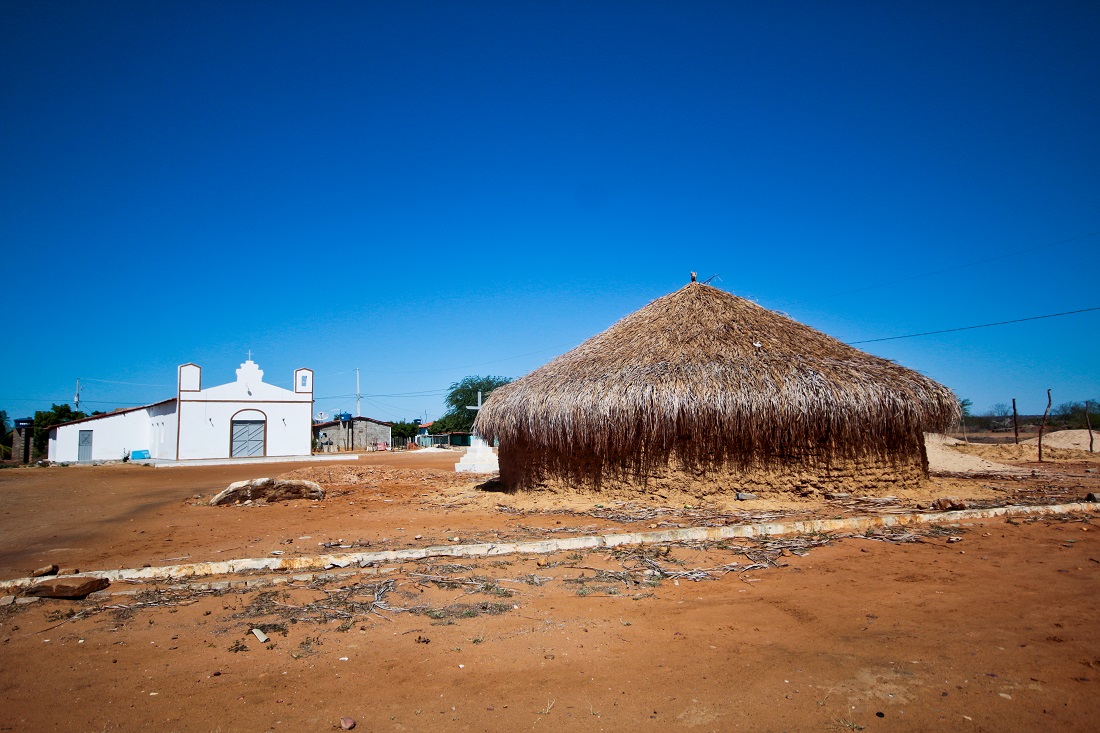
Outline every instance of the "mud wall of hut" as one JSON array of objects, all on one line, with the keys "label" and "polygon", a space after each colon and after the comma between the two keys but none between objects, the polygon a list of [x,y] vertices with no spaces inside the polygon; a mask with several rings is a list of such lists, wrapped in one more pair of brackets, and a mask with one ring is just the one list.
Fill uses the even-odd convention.
[{"label": "mud wall of hut", "polygon": [[637,497],[713,499],[734,498],[738,492],[755,494],[761,498],[810,498],[841,494],[885,496],[899,490],[918,487],[927,477],[927,460],[923,445],[917,453],[889,459],[871,456],[817,462],[779,463],[768,466],[737,466],[729,464],[687,466],[675,458],[642,468],[609,466],[594,457],[576,453],[558,456],[501,445],[499,451],[501,484],[508,490],[544,491],[556,493],[595,493],[623,498]]}]

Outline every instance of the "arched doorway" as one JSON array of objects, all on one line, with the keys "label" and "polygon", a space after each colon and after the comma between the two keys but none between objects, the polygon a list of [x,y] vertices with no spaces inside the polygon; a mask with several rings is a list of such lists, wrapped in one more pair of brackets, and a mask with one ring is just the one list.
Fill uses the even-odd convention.
[{"label": "arched doorway", "polygon": [[231,457],[261,457],[266,455],[266,416],[263,412],[256,410],[242,410],[233,416],[231,422]]}]

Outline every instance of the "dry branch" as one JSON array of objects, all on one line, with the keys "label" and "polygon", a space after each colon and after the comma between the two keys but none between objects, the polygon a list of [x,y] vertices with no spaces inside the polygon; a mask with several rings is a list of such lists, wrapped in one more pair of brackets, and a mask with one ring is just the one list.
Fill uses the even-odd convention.
[{"label": "dry branch", "polygon": [[1038,462],[1043,462],[1043,436],[1048,415],[1052,404],[1051,391],[1049,388],[1047,391],[1048,399],[1048,403],[1041,422],[1038,438]]}]

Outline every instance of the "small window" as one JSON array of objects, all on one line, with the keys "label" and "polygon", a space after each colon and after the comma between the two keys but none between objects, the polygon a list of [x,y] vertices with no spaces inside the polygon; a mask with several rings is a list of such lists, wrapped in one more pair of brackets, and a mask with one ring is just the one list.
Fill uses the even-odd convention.
[{"label": "small window", "polygon": [[301,374],[301,382],[300,386],[302,387],[306,387],[307,385],[307,375],[303,374],[302,376]]}]

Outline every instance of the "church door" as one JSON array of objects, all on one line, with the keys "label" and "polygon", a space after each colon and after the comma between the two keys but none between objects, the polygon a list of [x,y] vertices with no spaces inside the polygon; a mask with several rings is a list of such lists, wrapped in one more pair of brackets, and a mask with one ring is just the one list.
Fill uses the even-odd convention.
[{"label": "church door", "polygon": [[264,435],[265,422],[261,420],[232,420],[232,436],[231,457],[252,457],[265,455]]}]

